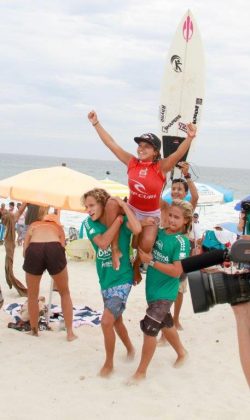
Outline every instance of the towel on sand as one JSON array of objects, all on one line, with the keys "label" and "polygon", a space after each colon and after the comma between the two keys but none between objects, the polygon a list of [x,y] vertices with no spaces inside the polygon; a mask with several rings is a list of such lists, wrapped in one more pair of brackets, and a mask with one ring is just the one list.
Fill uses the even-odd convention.
[{"label": "towel on sand", "polygon": [[[102,311],[95,311],[87,306],[79,305],[73,307],[73,325],[75,328],[84,325],[97,326],[101,323]],[[17,303],[12,303],[4,307],[4,311],[13,317],[16,322],[20,321],[20,311],[23,304]],[[64,320],[61,308],[59,305],[51,304],[51,313],[49,322],[63,322]]]}]

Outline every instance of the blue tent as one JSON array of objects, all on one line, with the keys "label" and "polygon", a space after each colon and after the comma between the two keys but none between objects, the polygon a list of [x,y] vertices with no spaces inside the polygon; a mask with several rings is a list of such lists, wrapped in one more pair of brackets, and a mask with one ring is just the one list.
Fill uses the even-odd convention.
[{"label": "blue tent", "polygon": [[[199,195],[198,205],[208,205],[221,203],[225,203],[233,201],[233,192],[220,186],[208,184],[198,183],[194,182],[196,187]],[[169,203],[172,201],[171,194],[171,189],[169,188],[164,192],[161,198]],[[191,197],[189,191],[185,199],[185,200],[190,201]]]}]

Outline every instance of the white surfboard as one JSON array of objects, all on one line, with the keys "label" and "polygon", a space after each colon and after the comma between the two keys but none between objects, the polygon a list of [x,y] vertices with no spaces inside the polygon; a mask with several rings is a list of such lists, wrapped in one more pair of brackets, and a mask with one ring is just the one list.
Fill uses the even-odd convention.
[{"label": "white surfboard", "polygon": [[[170,48],[164,71],[161,93],[159,114],[160,122],[160,136],[162,140],[163,148],[163,154],[166,158],[169,154],[173,153],[186,136],[186,124],[190,122],[195,123],[199,129],[200,120],[204,102],[205,80],[205,69],[204,56],[201,37],[198,27],[192,13],[188,10],[181,21],[178,27]],[[187,155],[181,160],[186,160]]]}]

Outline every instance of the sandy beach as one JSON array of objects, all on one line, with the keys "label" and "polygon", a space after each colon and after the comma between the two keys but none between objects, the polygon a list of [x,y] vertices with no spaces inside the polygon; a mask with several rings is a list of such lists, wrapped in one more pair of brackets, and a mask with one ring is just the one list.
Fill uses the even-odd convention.
[{"label": "sandy beach", "polygon": [[[139,385],[133,386],[126,385],[126,381],[134,372],[139,360],[142,341],[142,334],[139,327],[139,322],[145,311],[144,283],[131,291],[124,318],[136,350],[136,359],[128,364],[122,344],[117,340],[114,374],[108,379],[102,379],[96,375],[104,360],[103,339],[100,327],[81,326],[75,330],[79,339],[68,344],[63,331],[42,332],[39,338],[31,337],[25,333],[6,328],[11,318],[2,309],[0,313],[1,395],[1,420],[54,419],[70,420],[74,418],[85,419],[184,419],[248,419],[250,415],[249,392],[239,361],[234,317],[229,305],[218,305],[206,313],[198,314],[193,313],[189,291],[185,295],[181,319],[185,330],[180,333],[184,344],[190,355],[185,365],[178,369],[173,368],[175,354],[170,346],[158,348],[149,369],[147,379]],[[96,310],[102,309],[102,302],[94,264],[90,262],[78,262],[69,260],[68,265],[73,303],[87,305]],[[9,290],[4,277],[4,265],[5,251],[2,245],[0,249],[1,273],[1,285],[6,304],[25,301],[13,290]],[[22,253],[20,248],[16,248],[15,259],[15,273],[19,279],[24,281],[24,273],[22,269]],[[48,299],[50,281],[46,273],[41,284],[41,293]],[[59,303],[58,293],[53,293],[53,303]]]}]

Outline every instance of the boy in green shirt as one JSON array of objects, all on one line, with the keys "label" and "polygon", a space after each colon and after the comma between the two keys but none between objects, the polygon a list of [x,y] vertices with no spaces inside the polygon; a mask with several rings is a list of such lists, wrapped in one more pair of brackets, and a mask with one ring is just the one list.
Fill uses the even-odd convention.
[{"label": "boy in green shirt", "polygon": [[[100,372],[100,376],[107,377],[113,372],[113,360],[115,345],[115,332],[120,337],[127,350],[128,358],[134,357],[134,349],[128,335],[127,330],[123,322],[122,314],[125,308],[126,302],[133,283],[133,272],[129,254],[131,237],[132,233],[138,235],[141,230],[141,225],[125,202],[118,197],[114,198],[125,213],[124,217],[120,215],[115,219],[112,225],[108,229],[106,221],[105,206],[110,197],[108,193],[102,189],[94,189],[84,194],[82,200],[89,215],[84,224],[88,237],[91,241],[96,251],[96,266],[100,284],[104,305],[104,310],[101,324],[104,336],[104,340],[106,353],[106,360]],[[114,269],[112,263],[112,256],[111,243],[118,232],[119,234],[119,248],[122,255],[120,259],[120,266],[118,270]]]}]

